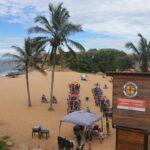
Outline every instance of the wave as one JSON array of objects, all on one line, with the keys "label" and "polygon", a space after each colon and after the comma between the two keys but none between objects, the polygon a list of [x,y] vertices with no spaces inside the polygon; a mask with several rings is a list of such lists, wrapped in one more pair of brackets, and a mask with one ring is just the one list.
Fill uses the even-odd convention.
[{"label": "wave", "polygon": [[0,77],[7,75],[7,74],[15,69],[17,65],[16,63],[8,63],[6,62],[10,60],[5,58],[0,58]]}]

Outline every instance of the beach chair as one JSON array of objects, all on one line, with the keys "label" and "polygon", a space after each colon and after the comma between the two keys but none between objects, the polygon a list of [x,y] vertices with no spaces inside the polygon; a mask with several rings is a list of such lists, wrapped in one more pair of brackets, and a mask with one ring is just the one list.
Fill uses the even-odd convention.
[{"label": "beach chair", "polygon": [[41,129],[40,134],[40,138],[46,137],[44,138],[48,139],[50,136],[50,134],[48,129]]},{"label": "beach chair", "polygon": [[39,139],[40,138],[40,134],[42,127],[39,125],[35,125],[32,129],[32,138],[36,135],[38,134]]}]

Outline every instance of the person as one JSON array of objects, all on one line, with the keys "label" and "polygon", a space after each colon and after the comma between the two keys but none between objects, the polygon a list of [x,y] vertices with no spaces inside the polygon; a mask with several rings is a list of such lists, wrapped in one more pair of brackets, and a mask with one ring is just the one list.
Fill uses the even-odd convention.
[{"label": "person", "polygon": [[108,87],[105,83],[104,85],[104,89],[108,89]]},{"label": "person", "polygon": [[76,97],[75,96],[72,100],[72,109],[73,111],[78,110],[80,110],[80,100]]},{"label": "person", "polygon": [[91,108],[87,107],[86,111],[90,113],[91,113],[90,109]]},{"label": "person", "polygon": [[92,126],[88,126],[86,129],[86,133],[85,131],[86,135],[85,139],[86,138],[85,140],[88,141],[92,141]]},{"label": "person", "polygon": [[106,97],[105,95],[104,99],[103,112],[103,113],[104,118],[109,111],[110,109],[110,102]]},{"label": "person", "polygon": [[77,142],[77,146],[81,146],[81,135],[80,131],[78,132],[77,132],[76,136]]},{"label": "person", "polygon": [[92,138],[92,126],[88,126],[86,129],[85,134],[85,140],[88,141],[88,150],[92,150],[92,144],[91,146]]},{"label": "person", "polygon": [[85,99],[87,103],[89,101],[89,97],[87,97]]},{"label": "person", "polygon": [[73,127],[73,131],[76,137],[77,145],[78,146],[82,145],[81,144],[81,126],[80,125],[76,125]]},{"label": "person", "polygon": [[103,112],[104,111],[104,107],[105,99],[103,96],[100,101],[100,111]]},{"label": "person", "polygon": [[86,106],[88,107],[89,105],[89,97],[85,97]]},{"label": "person", "polygon": [[57,104],[57,100],[55,96],[52,97],[53,101],[52,99],[53,103],[53,104]]},{"label": "person", "polygon": [[48,103],[46,96],[43,94],[41,100],[42,103]]},{"label": "person", "polygon": [[102,129],[100,128],[99,127],[98,134],[98,139],[102,142],[104,139],[104,134]]},{"label": "person", "polygon": [[110,135],[111,135],[110,131],[109,120],[107,115],[106,117],[106,129],[108,137]]}]

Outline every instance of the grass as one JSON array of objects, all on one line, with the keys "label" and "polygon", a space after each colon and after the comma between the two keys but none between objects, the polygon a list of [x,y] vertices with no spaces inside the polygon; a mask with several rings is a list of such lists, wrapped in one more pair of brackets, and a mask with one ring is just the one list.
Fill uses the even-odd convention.
[{"label": "grass", "polygon": [[11,138],[7,135],[1,138],[0,139],[0,150],[9,150],[6,144],[7,140],[9,140]]}]

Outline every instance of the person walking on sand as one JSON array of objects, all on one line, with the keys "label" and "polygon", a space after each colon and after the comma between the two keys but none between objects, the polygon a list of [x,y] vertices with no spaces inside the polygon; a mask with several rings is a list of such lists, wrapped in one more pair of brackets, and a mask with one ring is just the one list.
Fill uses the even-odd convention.
[{"label": "person walking on sand", "polygon": [[109,122],[108,115],[106,113],[106,127],[107,135],[110,136],[111,135]]},{"label": "person walking on sand", "polygon": [[89,104],[89,97],[85,97],[86,105],[88,108]]},{"label": "person walking on sand", "polygon": [[79,130],[76,134],[77,146],[81,146],[81,134]]}]

